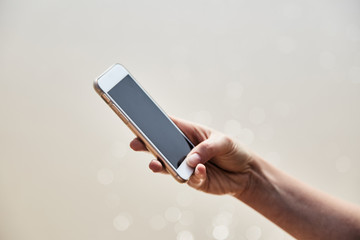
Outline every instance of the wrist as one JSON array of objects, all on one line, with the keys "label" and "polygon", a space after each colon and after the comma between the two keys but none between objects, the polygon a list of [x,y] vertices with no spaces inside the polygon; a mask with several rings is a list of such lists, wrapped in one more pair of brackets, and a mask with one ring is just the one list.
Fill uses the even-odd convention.
[{"label": "wrist", "polygon": [[243,191],[234,195],[237,199],[241,201],[250,206],[253,206],[260,199],[269,198],[277,192],[276,181],[273,174],[274,170],[272,166],[265,161],[260,157],[255,154],[252,154],[251,159],[249,163],[249,168],[247,171],[247,182]]}]

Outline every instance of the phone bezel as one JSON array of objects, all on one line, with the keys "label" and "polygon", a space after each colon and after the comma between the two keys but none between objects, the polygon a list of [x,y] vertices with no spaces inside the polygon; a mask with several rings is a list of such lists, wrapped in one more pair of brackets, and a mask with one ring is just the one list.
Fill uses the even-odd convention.
[{"label": "phone bezel", "polygon": [[[161,161],[171,175],[178,181],[182,183],[187,181],[193,173],[194,169],[187,165],[187,164],[184,160],[177,169],[166,158],[142,131],[137,125],[121,108],[108,93],[111,89],[128,75],[129,75],[141,89],[151,100],[160,110],[165,116],[173,125],[191,144],[194,148],[194,146],[191,142],[186,136],[169,117],[165,112],[147,92],[136,80],[125,67],[118,63],[116,63],[108,69],[102,74],[94,81],[94,87],[96,91],[107,103],[123,121],[134,133],[137,136],[143,141],[150,152]],[[110,106],[113,105],[116,109]]]}]

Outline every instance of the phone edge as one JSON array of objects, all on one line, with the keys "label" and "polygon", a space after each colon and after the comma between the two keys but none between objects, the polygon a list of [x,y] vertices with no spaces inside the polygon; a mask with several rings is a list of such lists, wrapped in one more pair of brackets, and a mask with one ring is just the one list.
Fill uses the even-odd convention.
[{"label": "phone edge", "polygon": [[[141,139],[149,151],[157,158],[162,162],[163,167],[165,167],[168,172],[180,183],[185,183],[190,179],[185,179],[180,176],[177,171],[172,168],[171,163],[168,163],[169,161],[163,158],[161,153],[158,153],[158,150],[151,145],[154,145],[150,143],[130,120],[120,112],[121,110],[112,102],[110,98],[106,99],[103,97],[109,95],[103,91],[98,84],[98,80],[117,64],[124,68],[127,72],[132,78],[140,87],[151,100],[180,132],[192,145],[194,148],[194,145],[187,137],[178,127],[171,119],[167,114],[154,100],[135,78],[131,74],[124,66],[118,63],[115,63],[106,70],[98,77],[93,81],[93,88],[98,94],[113,111],[134,134]],[[116,107],[118,111],[114,111],[116,110],[111,107],[111,104]],[[127,118],[126,122],[123,118]],[[190,178],[191,174],[189,177]]]}]

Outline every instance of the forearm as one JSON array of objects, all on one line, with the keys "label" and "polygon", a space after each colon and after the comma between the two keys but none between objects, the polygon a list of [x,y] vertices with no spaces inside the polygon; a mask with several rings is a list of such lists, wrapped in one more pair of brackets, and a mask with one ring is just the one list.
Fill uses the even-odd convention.
[{"label": "forearm", "polygon": [[254,209],[295,237],[299,239],[360,239],[360,212],[359,207],[343,202],[314,189],[296,180],[270,165],[257,156],[255,156],[249,173],[249,182],[248,187],[241,195],[235,196],[240,200]]}]

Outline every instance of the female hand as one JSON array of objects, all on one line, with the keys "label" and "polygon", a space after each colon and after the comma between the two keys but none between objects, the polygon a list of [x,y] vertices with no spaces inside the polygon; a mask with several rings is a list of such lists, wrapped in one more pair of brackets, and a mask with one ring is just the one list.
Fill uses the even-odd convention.
[{"label": "female hand", "polygon": [[[204,192],[215,194],[230,194],[254,209],[297,239],[360,239],[360,207],[344,202],[312,188],[286,174],[269,164],[260,157],[248,151],[233,139],[209,128],[178,119],[172,118],[175,123],[196,146],[191,151],[186,158],[187,164],[195,168],[194,174],[189,178],[188,185]],[[131,142],[130,147],[137,151],[146,150],[145,145],[137,138]],[[159,160],[152,160],[149,166],[154,172],[165,172]]]},{"label": "female hand", "polygon": [[[195,146],[187,156],[185,160],[189,166],[195,168],[194,174],[192,175],[187,183],[192,187],[207,193],[218,194],[222,194],[241,195],[249,183],[251,163],[252,163],[252,154],[237,142],[233,139],[221,133],[206,127],[176,118],[171,118],[175,123]],[[149,167],[153,172],[158,172],[167,173],[160,161],[155,159],[150,162]],[[135,138],[130,144],[131,148],[136,151],[148,151],[139,138]]]}]

